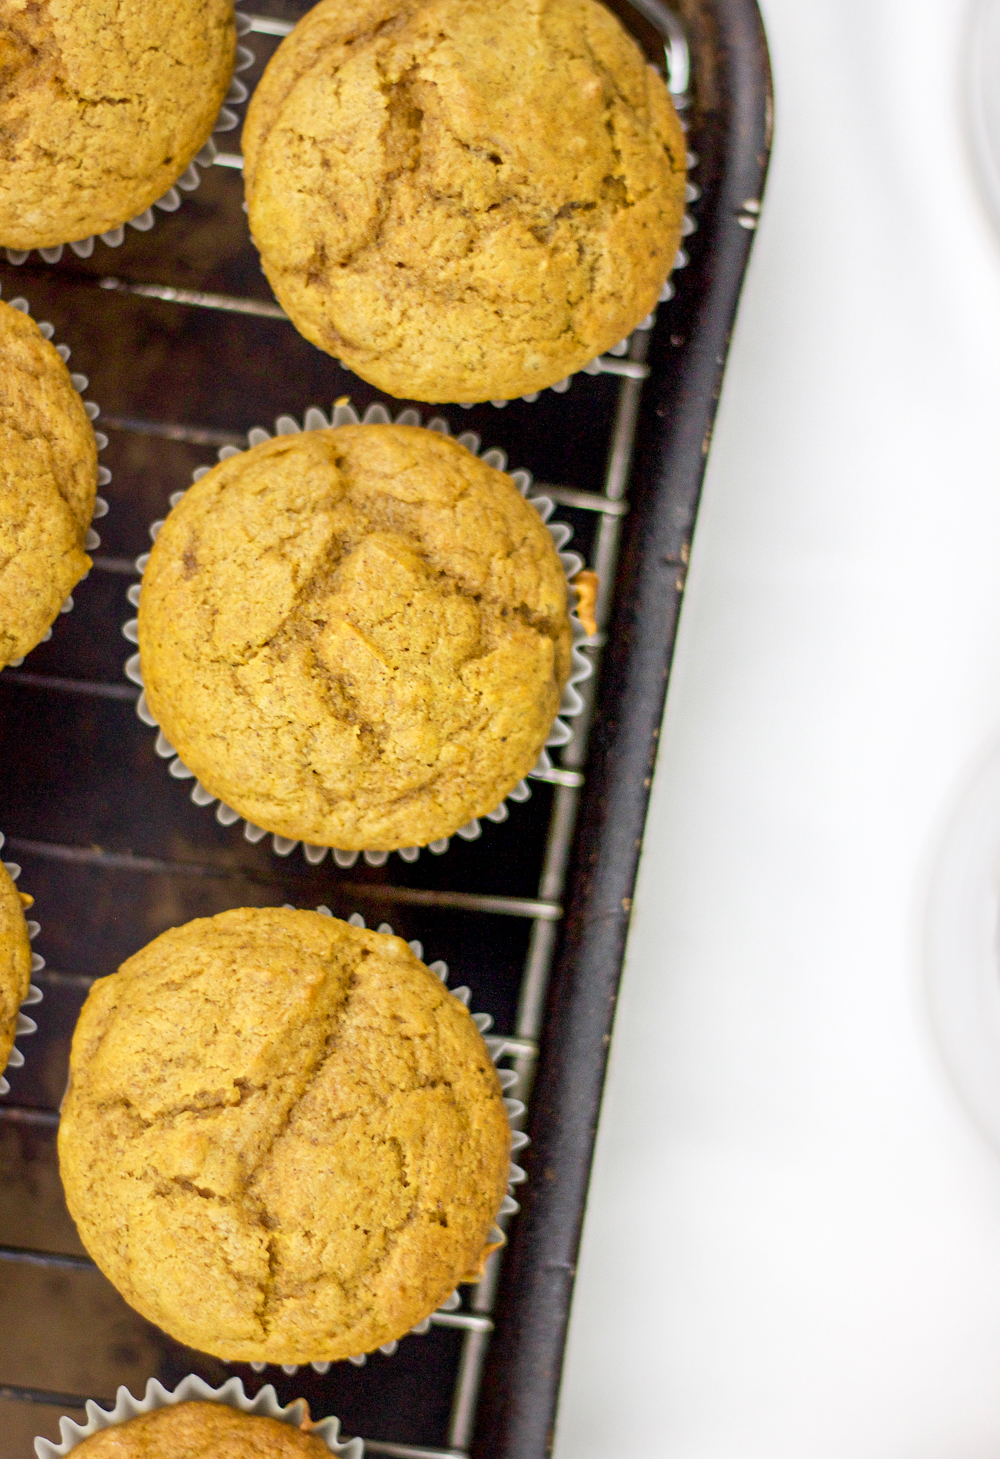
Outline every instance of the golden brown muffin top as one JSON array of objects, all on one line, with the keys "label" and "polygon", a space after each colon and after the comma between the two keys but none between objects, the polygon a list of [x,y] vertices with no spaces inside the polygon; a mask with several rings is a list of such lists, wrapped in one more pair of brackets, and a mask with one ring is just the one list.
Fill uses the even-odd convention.
[{"label": "golden brown muffin top", "polygon": [[231,0],[37,0],[0,0],[0,245],[20,249],[57,245],[111,229],[146,210],[185,170],[211,132],[233,75],[236,24]]},{"label": "golden brown muffin top", "polygon": [[64,362],[30,317],[0,301],[0,668],[35,647],[56,617],[63,602],[92,564],[83,549],[85,534],[92,517],[97,483],[97,448],[93,429]]},{"label": "golden brown muffin top", "polygon": [[288,1424],[268,1417],[242,1413],[222,1402],[190,1401],[154,1410],[90,1435],[72,1450],[81,1459],[294,1459],[329,1459],[330,1451],[324,1441]]},{"label": "golden brown muffin top", "polygon": [[204,786],[257,825],[297,840],[349,849],[386,849],[425,844],[492,810],[533,766],[551,728],[569,672],[571,643],[565,576],[548,530],[510,480],[452,440],[422,428],[362,424],[277,438],[216,467],[186,493],[159,533],[144,577],[139,612],[139,644],[147,699],[166,736]]},{"label": "golden brown muffin top", "polygon": [[652,310],[677,253],[684,203],[686,145],[666,87],[616,18],[596,0],[320,0],[279,47],[253,96],[243,134],[250,225],[269,280],[299,331],[389,394],[429,401],[468,401],[513,397],[555,383],[622,338]]},{"label": "golden brown muffin top", "polygon": [[400,1337],[437,1307],[482,1256],[509,1177],[510,1134],[497,1074],[472,1017],[402,941],[311,912],[245,908],[169,930],[93,987],[81,1014],[72,1045],[71,1080],[59,1129],[60,1168],[70,1210],[89,1254],[132,1306],[179,1341],[228,1360],[302,1363],[345,1358]]},{"label": "golden brown muffin top", "polygon": [[4,866],[0,861],[0,1075],[5,1068],[14,1042],[18,1011],[29,989],[31,962],[30,944],[23,909],[25,900],[30,904],[30,898],[22,899]]}]

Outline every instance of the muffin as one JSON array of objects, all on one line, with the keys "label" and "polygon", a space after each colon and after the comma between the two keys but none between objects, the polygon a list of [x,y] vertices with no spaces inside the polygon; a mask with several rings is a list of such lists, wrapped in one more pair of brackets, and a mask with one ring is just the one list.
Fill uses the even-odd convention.
[{"label": "muffin", "polygon": [[148,0],[109,5],[108,0],[4,0],[0,7],[0,244],[17,250],[51,246],[110,230],[143,212],[183,173],[211,133],[233,75],[236,39],[233,0],[178,0],[168,5]]},{"label": "muffin", "polygon": [[244,1413],[221,1402],[188,1401],[142,1413],[123,1423],[93,1433],[71,1451],[81,1459],[266,1459],[329,1459],[330,1449],[321,1439],[274,1418]]},{"label": "muffin", "polygon": [[549,531],[509,478],[452,440],[419,427],[360,424],[276,438],[217,466],[188,491],[166,520],[156,540],[142,585],[138,632],[146,701],[168,740],[207,790],[255,824],[291,839],[346,849],[386,850],[428,844],[493,809],[533,766],[548,735],[569,673],[571,646],[566,579]]},{"label": "muffin", "polygon": [[628,334],[653,308],[677,254],[685,196],[685,141],[665,84],[615,17],[595,0],[320,0],[277,49],[253,97],[243,134],[245,184],[252,233],[276,296],[303,335],[386,393],[427,401],[469,402],[518,396],[556,383]]},{"label": "muffin", "polygon": [[93,513],[97,482],[97,448],[93,429],[63,361],[29,317],[0,301],[0,668],[25,654],[42,639],[69,593],[92,565],[84,550],[85,535]]},{"label": "muffin", "polygon": [[31,898],[20,895],[5,868],[0,861],[0,1075],[6,1067],[14,1043],[18,1012],[29,990],[31,963],[30,943],[23,908],[31,905]]},{"label": "muffin", "polygon": [[498,1077],[472,1017],[401,940],[307,911],[243,908],[167,931],[91,989],[71,1045],[71,1081],[59,1128],[60,1169],[70,1211],[89,1254],[131,1305],[182,1343],[227,1360],[295,1363],[346,1358],[397,1339],[434,1310],[484,1255],[509,1176],[510,1134]]}]

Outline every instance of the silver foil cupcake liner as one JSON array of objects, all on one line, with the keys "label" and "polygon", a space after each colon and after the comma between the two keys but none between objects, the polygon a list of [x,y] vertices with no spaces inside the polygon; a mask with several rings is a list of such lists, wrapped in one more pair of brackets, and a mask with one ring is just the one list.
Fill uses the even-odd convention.
[{"label": "silver foil cupcake liner", "polygon": [[[532,774],[543,780],[554,769],[547,749],[566,745],[572,737],[571,720],[582,711],[583,701],[575,687],[592,673],[592,663],[577,645],[588,636],[573,607],[570,616],[573,637],[570,676],[548,738]],[[285,435],[349,424],[388,424],[394,421],[384,403],[372,403],[361,418],[350,404],[335,404],[330,418],[315,406],[305,411],[304,426],[288,414],[277,417],[274,435]],[[393,853],[407,862],[416,861],[422,848],[413,845],[396,851],[350,851],[313,845],[272,833],[273,852],[284,858],[301,844],[307,863],[318,866],[330,851],[337,866],[349,869],[361,855],[370,866],[383,866]],[[580,555],[564,550],[573,534],[567,523],[549,520],[556,506],[545,494],[531,496],[532,477],[525,469],[508,472],[517,487],[546,523],[568,579],[572,579],[585,565]],[[244,818],[201,785],[160,730],[156,742],[156,753],[169,762],[168,771],[177,780],[194,780],[190,798],[198,806],[216,805],[215,818],[226,827]],[[459,435],[456,440],[497,470],[506,470],[507,455],[497,448],[480,451],[480,437],[471,431]],[[508,819],[507,801],[524,802],[532,792],[524,779],[484,819],[498,823]],[[481,818],[473,818],[454,834],[468,842],[482,835]],[[139,653],[126,660],[125,673],[136,685],[143,686]],[[142,692],[137,703],[137,716],[152,729],[159,727]],[[408,407],[395,416],[395,424],[420,426],[420,412]],[[258,426],[247,433],[250,448],[272,439],[272,433]],[[244,819],[244,835],[255,844],[270,833]],[[450,436],[449,423],[437,415],[428,421],[426,429]],[[138,618],[124,623],[122,634],[129,642],[138,643]],[[437,856],[447,851],[451,837],[430,842],[426,849]],[[224,445],[217,454],[222,461],[241,453],[238,447]],[[137,608],[141,592],[141,583],[129,588],[128,599]],[[144,572],[149,560],[148,552],[135,560],[138,572]],[[150,524],[150,537],[155,540],[163,524],[162,520]],[[172,493],[169,504],[175,508],[187,489]],[[201,479],[211,468],[204,466],[192,473],[195,481]]]},{"label": "silver foil cupcake liner", "polygon": [[87,1423],[80,1424],[64,1415],[59,1422],[61,1441],[58,1445],[42,1437],[35,1438],[34,1447],[38,1459],[60,1459],[96,1432],[124,1424],[140,1415],[189,1401],[213,1402],[223,1404],[246,1414],[271,1418],[297,1429],[305,1429],[324,1443],[331,1453],[346,1459],[363,1459],[363,1442],[358,1438],[343,1441],[339,1439],[340,1421],[333,1416],[310,1424],[306,1400],[299,1399],[285,1406],[279,1405],[274,1387],[266,1384],[252,1399],[246,1395],[240,1378],[234,1377],[215,1390],[197,1375],[188,1375],[170,1392],[155,1379],[148,1380],[143,1399],[137,1399],[123,1386],[118,1389],[114,1407],[107,1411],[90,1399],[86,1404]]},{"label": "silver foil cupcake liner", "polygon": [[[87,551],[93,551],[101,545],[101,538],[91,524],[85,535],[84,546]],[[71,372],[70,379],[75,390],[82,396],[89,384],[88,376],[77,372]],[[92,521],[102,518],[109,512],[109,504],[105,498],[96,495]],[[22,297],[16,297],[8,301],[10,307],[31,317],[31,310],[28,300]],[[100,407],[93,401],[83,400],[84,408],[89,419],[93,422],[100,416]],[[99,464],[97,478],[99,487],[108,485],[113,477],[108,468]],[[46,340],[51,341],[55,332],[54,326],[48,321],[37,322],[40,332]],[[94,430],[98,453],[106,449],[109,440],[102,431]],[[64,344],[56,344],[55,348],[61,359],[68,364],[71,356],[71,348]],[[58,610],[62,614],[70,612],[75,604],[71,594]],[[17,668],[25,661],[23,656],[10,661],[8,667]],[[53,629],[51,625],[39,642],[44,643],[51,638]]]},{"label": "silver foil cupcake liner", "polygon": [[[242,105],[249,97],[248,89],[238,75],[253,65],[256,58],[248,46],[237,44],[233,79],[209,138],[184,172],[166,192],[141,213],[114,228],[103,233],[36,250],[46,263],[54,264],[60,261],[67,247],[80,258],[89,258],[93,253],[97,238],[110,248],[120,247],[125,239],[127,226],[143,233],[152,229],[156,221],[156,211],[171,213],[177,210],[183,202],[182,194],[193,192],[201,183],[201,169],[212,167],[221,151],[214,138],[236,128],[240,121],[239,113],[232,108]],[[8,262],[16,266],[24,264],[35,250],[20,250],[5,247],[4,252]],[[245,37],[254,27],[250,17],[236,11],[237,38]]]},{"label": "silver foil cupcake liner", "polygon": [[[410,1335],[423,1336],[434,1325],[446,1326],[458,1325],[452,1316],[462,1304],[457,1288],[440,1307],[410,1330]],[[512,1158],[507,1191],[497,1214],[497,1220],[516,1214],[520,1208],[513,1195],[513,1188],[525,1181],[525,1171]],[[488,1031],[494,1022],[490,1014],[472,1013],[472,1019],[484,1039],[494,1063],[505,1051],[505,1042],[502,1038],[490,1037]],[[510,1122],[524,1115],[526,1107],[522,1101],[504,1097],[504,1105]],[[512,1129],[512,1157],[528,1146],[529,1138],[524,1132]],[[447,986],[449,966],[441,959],[426,965]],[[519,1079],[516,1071],[497,1069],[502,1090],[510,1088]],[[506,1233],[495,1224],[486,1243],[499,1248],[506,1244]],[[472,990],[464,985],[450,990],[453,996],[468,1009]],[[308,1365],[318,1374],[325,1374],[334,1364],[329,1361],[315,1361]],[[378,1351],[388,1357],[397,1351],[400,1338],[379,1347]],[[418,959],[423,960],[423,944],[416,939],[407,943]],[[368,1354],[351,1355],[346,1361],[355,1366],[365,1366]],[[361,928],[367,925],[360,913],[354,913],[347,920],[350,925]],[[282,1372],[290,1376],[306,1365],[280,1364]],[[376,929],[380,934],[395,935],[392,926],[384,921]],[[255,1373],[263,1372],[269,1365],[263,1362],[253,1362],[248,1365]],[[333,913],[327,906],[321,905],[315,909],[320,915],[332,917]],[[296,910],[293,904],[285,904],[286,910]]]},{"label": "silver foil cupcake liner", "polygon": [[[25,1060],[23,1053],[15,1041],[37,1032],[37,1024],[23,1010],[43,1001],[43,993],[34,984],[30,984],[17,1017],[14,1043],[4,1069],[23,1067]],[[12,881],[16,883],[21,873],[21,868],[17,863],[4,861],[3,866]],[[31,974],[39,972],[45,967],[45,959],[33,951],[31,958]],[[37,920],[26,918],[29,940],[34,940],[41,929]],[[0,1070],[0,1096],[9,1093],[10,1086],[4,1075],[5,1070]],[[0,832],[0,851],[4,847],[5,836]]]}]

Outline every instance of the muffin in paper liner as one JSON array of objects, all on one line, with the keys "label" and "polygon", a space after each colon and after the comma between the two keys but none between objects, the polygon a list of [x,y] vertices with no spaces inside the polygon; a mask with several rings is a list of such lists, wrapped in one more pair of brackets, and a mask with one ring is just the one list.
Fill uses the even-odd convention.
[{"label": "muffin in paper liner", "polygon": [[[496,409],[503,409],[516,400],[533,404],[549,391],[559,394],[565,393],[579,374],[593,375],[610,374],[642,379],[647,372],[646,364],[627,359],[634,336],[650,331],[656,322],[659,307],[672,299],[677,291],[673,276],[688,265],[689,258],[683,244],[697,229],[697,223],[686,206],[682,217],[681,242],[669,274],[662,287],[654,309],[626,336],[604,353],[585,364],[580,370],[542,389],[512,399],[498,398],[486,402]],[[668,23],[669,35],[664,37],[665,66],[658,64],[653,68],[664,74],[680,126],[685,133],[689,130],[685,114],[689,106],[690,55],[684,28],[671,11],[663,10],[663,19]],[[698,165],[699,157],[689,150],[686,157],[687,175],[685,186],[685,203],[691,205],[701,197],[701,188],[691,180],[691,173]],[[468,410],[475,408],[472,402],[459,402],[459,409]],[[624,17],[618,16],[629,29]]]},{"label": "muffin in paper liner", "polygon": [[[571,719],[580,713],[584,704],[576,686],[592,674],[592,663],[578,646],[588,635],[574,607],[569,607],[573,642],[570,674],[557,714],[535,768],[541,779],[554,767],[547,749],[564,745],[572,738]],[[304,426],[288,414],[277,417],[274,435],[285,435],[351,424],[390,424],[420,426],[420,412],[410,407],[393,418],[383,403],[372,403],[361,418],[349,403],[336,403],[329,418],[316,406],[305,411]],[[284,858],[301,844],[307,863],[318,866],[330,851],[337,866],[348,869],[362,856],[370,866],[383,866],[393,853],[407,862],[417,861],[421,846],[402,847],[396,851],[348,851],[305,843],[273,833],[273,851]],[[572,580],[585,564],[578,554],[564,550],[573,534],[567,523],[549,520],[556,507],[548,496],[531,496],[532,476],[523,469],[508,473],[526,500],[539,512],[552,537],[568,580]],[[173,778],[195,780],[190,799],[198,806],[216,805],[216,819],[226,827],[242,819],[238,812],[223,803],[196,780],[161,730],[156,741],[156,754],[169,761],[168,769]],[[468,431],[455,439],[493,468],[506,471],[506,454],[498,449],[480,451],[480,437]],[[532,792],[524,779],[484,819],[499,823],[508,819],[507,801],[524,802]],[[141,656],[136,652],[125,663],[126,676],[142,688]],[[467,841],[476,840],[482,833],[481,819],[475,817],[454,834]],[[135,708],[139,718],[152,728],[160,729],[142,693]],[[244,836],[254,844],[269,834],[264,828],[244,820]],[[272,433],[257,426],[247,434],[250,448],[272,439]],[[450,436],[449,422],[438,415],[428,421],[426,429]],[[129,619],[121,628],[128,642],[138,643],[138,619]],[[429,842],[427,848],[435,856],[447,852],[451,837]],[[223,446],[218,453],[220,461],[242,453],[236,446]],[[128,599],[137,608],[141,592],[141,582],[129,588]],[[144,572],[149,560],[148,552],[135,560],[138,572]],[[185,494],[186,488],[171,494],[170,505],[174,508]],[[152,522],[149,531],[154,542],[164,522]],[[200,480],[211,468],[196,468],[194,480]]]},{"label": "muffin in paper liner", "polygon": [[[125,240],[127,226],[143,233],[153,228],[156,221],[156,210],[171,214],[181,206],[184,193],[189,193],[200,187],[201,169],[211,168],[220,150],[214,138],[240,126],[240,114],[232,109],[246,102],[249,95],[247,87],[239,78],[239,73],[253,66],[257,57],[246,45],[237,44],[233,81],[222,105],[211,135],[186,169],[166,192],[141,213],[107,232],[38,249],[39,256],[47,263],[53,264],[60,261],[67,247],[80,258],[88,258],[93,254],[97,237],[110,248],[120,247]],[[3,254],[11,265],[19,266],[26,262],[35,250],[20,250],[7,247]],[[237,39],[244,37],[254,28],[250,17],[237,11],[235,15]]]},{"label": "muffin in paper liner", "polygon": [[[86,532],[83,545],[87,551],[96,550],[101,544],[101,538],[91,525]],[[95,498],[92,522],[107,515],[109,508],[107,500],[98,494]],[[74,388],[81,396],[89,384],[88,376],[78,372],[72,372],[70,378]],[[16,297],[6,302],[12,308],[32,318],[28,300],[23,297]],[[108,467],[98,464],[97,483],[99,488],[108,485],[113,477]],[[91,423],[95,422],[100,416],[100,408],[94,401],[84,400],[84,408]],[[46,340],[51,341],[55,333],[54,325],[47,321],[37,321],[39,331]],[[102,432],[95,429],[95,437],[99,456],[107,447],[109,438]],[[64,344],[56,344],[55,348],[63,362],[68,364],[72,353],[70,347]],[[59,610],[61,615],[70,612],[75,604],[71,594],[66,599]],[[18,668],[25,662],[23,656],[10,661],[8,667]],[[44,643],[51,638],[53,629],[51,625],[39,642]]]},{"label": "muffin in paper liner", "polygon": [[[525,1171],[512,1158],[507,1192],[497,1214],[497,1220],[515,1215],[520,1207],[513,1195],[513,1188],[526,1180]],[[411,1329],[409,1335],[425,1335],[435,1322],[435,1318],[443,1317],[443,1325],[447,1325],[448,1315],[454,1313],[462,1304],[457,1288],[441,1306]],[[490,1014],[472,1013],[472,1020],[483,1037],[494,1063],[505,1053],[505,1042],[502,1037],[490,1036],[488,1031],[494,1022]],[[487,1242],[487,1254],[504,1246],[507,1240],[506,1233],[499,1225],[494,1225]],[[504,1105],[511,1122],[525,1114],[525,1106],[521,1100],[504,1098]],[[529,1138],[523,1131],[511,1129],[512,1157],[527,1146]],[[518,1076],[514,1070],[497,1069],[501,1088],[505,1091],[516,1083]],[[447,986],[449,970],[448,964],[439,959],[427,965],[440,979]],[[464,985],[450,991],[464,1006],[468,1007],[471,990]],[[397,1351],[400,1338],[379,1347],[378,1351],[388,1357]],[[316,1361],[309,1365],[316,1373],[325,1374],[333,1364],[329,1361]],[[411,940],[408,944],[416,957],[423,961],[424,951],[421,941]],[[365,918],[357,912],[346,919],[350,925],[362,928],[366,926]],[[345,1360],[355,1366],[365,1366],[368,1354],[360,1353]],[[280,1368],[287,1376],[296,1373],[303,1364],[280,1364]],[[392,926],[385,921],[377,925],[376,932],[395,936]],[[269,1365],[263,1362],[252,1362],[247,1365],[256,1373],[264,1372]],[[329,907],[320,904],[315,910],[322,916],[334,916]],[[294,904],[287,903],[287,910],[295,910]]]},{"label": "muffin in paper liner", "polygon": [[[31,1035],[37,1031],[37,1023],[24,1012],[25,1008],[38,1004],[44,999],[40,989],[31,983],[29,988],[22,1002],[16,1023],[15,1040]],[[4,1068],[21,1068],[25,1061],[24,1054],[15,1041]],[[16,863],[4,860],[3,867],[12,882],[16,883],[21,873],[21,867]],[[45,965],[45,959],[33,951],[31,955],[31,973],[41,972]],[[34,940],[40,930],[40,925],[36,920],[25,918],[29,940]],[[8,1081],[3,1075],[4,1071],[0,1069],[0,1095],[8,1094],[10,1087]],[[0,831],[0,851],[5,841],[4,834]],[[25,904],[25,911],[33,904],[30,896]]]},{"label": "muffin in paper liner", "polygon": [[92,1400],[86,1402],[87,1422],[82,1425],[64,1415],[59,1422],[61,1440],[59,1444],[38,1436],[33,1445],[38,1459],[60,1459],[96,1432],[124,1424],[142,1414],[190,1401],[223,1403],[243,1413],[271,1418],[295,1428],[304,1429],[324,1443],[331,1453],[347,1459],[363,1459],[362,1439],[339,1440],[340,1420],[331,1416],[314,1423],[309,1421],[308,1405],[303,1398],[281,1407],[273,1385],[264,1385],[252,1399],[248,1397],[239,1378],[234,1376],[216,1390],[194,1374],[187,1376],[170,1392],[155,1377],[148,1380],[143,1398],[135,1398],[125,1386],[119,1387],[114,1408],[105,1410]]},{"label": "muffin in paper liner", "polygon": [[[521,1208],[511,1192],[526,1180],[526,1173],[514,1158],[529,1144],[529,1137],[522,1130],[510,1128],[510,1156],[505,1193],[497,1210],[483,1248],[474,1266],[459,1278],[459,1285],[478,1282],[483,1276],[487,1259],[508,1242],[502,1225]],[[402,1336],[427,1334],[432,1325],[459,1326],[462,1321],[452,1316],[462,1304],[457,1287],[437,1308],[419,1321],[407,1332],[377,1348],[386,1358],[396,1353]],[[318,1374],[326,1374],[336,1361],[346,1361],[355,1366],[366,1365],[368,1353],[362,1352],[342,1359],[313,1361],[308,1364],[221,1359],[229,1366],[245,1365],[256,1373],[264,1372],[268,1366],[279,1367],[288,1376],[309,1365]],[[470,1017],[483,1040],[493,1065],[510,1049],[505,1037],[488,1034],[494,1019],[487,1013],[472,1013]],[[525,1114],[526,1106],[521,1100],[506,1097],[506,1092],[516,1083],[519,1076],[515,1070],[497,1068],[497,1074],[508,1124],[512,1126]],[[447,987],[449,972],[447,963],[439,959],[424,965]],[[472,990],[464,985],[448,991],[468,1010]],[[421,941],[412,938],[406,945],[421,963],[425,959]],[[364,929],[367,923],[361,913],[354,913],[344,920],[352,927]],[[396,936],[391,924],[382,921],[375,930],[379,935]],[[329,906],[320,905],[314,909],[321,917],[334,918]],[[297,911],[293,903],[284,903],[284,910]]]},{"label": "muffin in paper liner", "polygon": [[[299,21],[264,70],[250,105],[243,140],[251,232],[276,295],[304,337],[344,362],[383,393],[414,400],[481,403],[559,385],[634,328],[654,305],[678,245],[685,200],[685,147],[675,108],[689,68],[682,28],[659,0],[634,0],[605,25],[573,6],[559,17],[561,44],[543,27],[537,45],[526,45],[520,12],[492,30],[464,7],[431,10],[430,25],[447,44],[428,71],[423,10],[411,26],[352,34],[339,7],[323,4]],[[530,96],[528,138],[495,96],[498,82],[485,58],[497,49],[496,63]],[[400,164],[368,148],[390,94],[394,120],[401,101]],[[602,78],[605,104],[613,91],[631,98],[626,144],[615,129],[623,123],[601,112]],[[332,218],[329,201],[356,186],[363,184],[350,226]],[[411,305],[418,289],[421,320],[399,333],[399,318]],[[370,259],[361,240],[375,225],[379,257]],[[389,199],[372,225],[368,209],[381,188]],[[579,154],[570,159],[559,138],[569,126]],[[572,314],[573,328],[561,327],[554,300]],[[514,302],[491,312],[484,294]],[[521,192],[526,169],[538,184],[528,196]],[[619,259],[618,277],[607,265],[609,251]],[[289,172],[301,173],[301,186],[289,187]],[[609,171],[626,184],[608,190]],[[422,100],[408,109],[411,86]],[[577,60],[567,69],[567,46]],[[552,286],[539,291],[539,274]],[[506,219],[498,234],[493,217]]]}]

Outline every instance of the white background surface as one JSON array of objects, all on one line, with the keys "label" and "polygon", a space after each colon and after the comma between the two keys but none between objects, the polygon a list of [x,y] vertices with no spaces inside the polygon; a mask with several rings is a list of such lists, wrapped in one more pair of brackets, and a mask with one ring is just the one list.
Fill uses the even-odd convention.
[{"label": "white background surface", "polygon": [[996,1459],[1000,1451],[1000,1164],[972,1126],[940,1067],[922,992],[922,911],[941,830],[985,746],[1000,733],[1000,244],[978,193],[966,136],[962,91],[968,12],[961,0],[765,0],[778,112],[772,168],[710,458],[644,852],[576,1296],[557,1441],[559,1459]]}]

